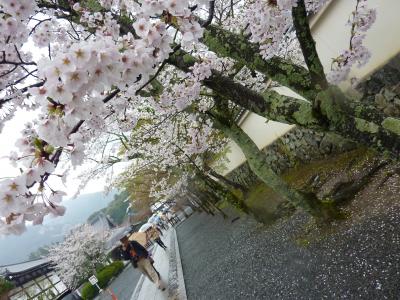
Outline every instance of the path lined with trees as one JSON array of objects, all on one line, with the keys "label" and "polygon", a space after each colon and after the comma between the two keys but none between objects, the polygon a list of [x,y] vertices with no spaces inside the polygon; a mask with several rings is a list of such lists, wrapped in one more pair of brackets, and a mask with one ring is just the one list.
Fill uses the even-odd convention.
[{"label": "path lined with trees", "polygon": [[[146,168],[164,175],[164,179],[151,181],[150,196],[155,199],[170,197],[186,189],[190,177],[204,178],[207,184],[216,187],[237,206],[243,206],[240,199],[231,194],[230,188],[210,176],[209,163],[216,160],[223,151],[227,140],[220,136],[233,139],[244,152],[252,171],[264,182],[294,205],[323,220],[335,218],[335,213],[320,200],[311,195],[305,195],[285,183],[264,161],[264,156],[235,122],[235,111],[246,109],[268,119],[322,131],[329,131],[384,153],[396,160],[400,150],[399,119],[393,111],[384,110],[361,98],[355,100],[340,90],[337,84],[348,77],[350,69],[367,63],[371,54],[364,45],[365,33],[375,24],[376,10],[365,0],[356,0],[349,22],[349,47],[332,60],[332,70],[323,70],[309,26],[309,16],[316,13],[325,5],[325,1],[242,1],[227,4],[217,1],[189,3],[185,0],[160,1],[157,6],[109,1],[36,1],[18,5],[3,4],[1,15],[6,22],[2,40],[5,50],[1,63],[4,80],[2,106],[5,110],[2,124],[13,117],[17,106],[29,109],[26,98],[42,109],[41,121],[27,126],[18,143],[20,152],[11,154],[11,159],[22,166],[21,176],[0,182],[4,189],[1,228],[4,232],[22,232],[27,220],[39,225],[47,214],[62,215],[65,209],[59,203],[64,193],[47,187],[48,178],[60,170],[59,161],[67,159],[73,167],[90,161],[95,165],[82,175],[82,187],[92,178],[108,172],[116,162],[133,160],[135,171],[126,173],[129,177]],[[46,57],[37,63],[23,47],[30,35],[37,48],[48,48]],[[286,86],[306,100],[280,94],[272,86]],[[296,45],[293,51],[282,51],[290,42]],[[39,13],[50,18],[44,19],[29,18]]]}]

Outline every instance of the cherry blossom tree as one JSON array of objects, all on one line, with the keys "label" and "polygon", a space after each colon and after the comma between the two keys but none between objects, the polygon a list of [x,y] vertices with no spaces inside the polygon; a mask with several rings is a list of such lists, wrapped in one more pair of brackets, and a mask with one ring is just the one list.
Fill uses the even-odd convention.
[{"label": "cherry blossom tree", "polygon": [[[118,156],[98,153],[93,145],[109,145],[108,136],[119,135],[121,144],[127,143],[123,135],[132,131],[139,120],[157,117],[170,119],[175,114],[186,120],[186,124],[204,122],[200,130],[195,126],[188,127],[187,131],[193,138],[186,141],[186,145],[179,144],[183,156],[208,151],[208,138],[213,131],[214,122],[205,117],[218,101],[225,101],[270,119],[318,130],[330,131],[397,157],[400,149],[399,120],[375,107],[354,101],[334,85],[347,77],[351,68],[364,65],[371,55],[363,44],[365,33],[375,22],[376,11],[368,7],[368,0],[354,0],[354,11],[348,22],[351,35],[348,49],[344,49],[333,61],[332,70],[324,70],[318,56],[308,22],[308,15],[318,12],[327,0],[279,0],[233,1],[228,5],[223,1],[185,0],[98,0],[75,1],[71,0],[0,0],[0,43],[2,51],[0,55],[0,128],[15,115],[18,109],[30,110],[38,116],[35,121],[27,124],[16,144],[18,151],[11,153],[10,158],[21,170],[19,177],[0,180],[0,232],[4,234],[23,232],[27,221],[39,225],[47,214],[61,216],[65,210],[60,204],[63,192],[51,188],[49,178],[65,179],[69,169],[83,164],[87,158],[95,153],[93,160],[112,165]],[[151,141],[144,150],[136,146],[125,149],[125,159],[143,156],[147,152],[153,153],[155,162],[174,160],[175,148],[168,144],[164,153],[150,150]],[[282,95],[269,87],[277,85],[288,87],[306,100]],[[167,135],[174,127],[169,124],[164,132],[159,125],[156,131],[158,135]]]},{"label": "cherry blossom tree", "polygon": [[64,283],[70,288],[76,288],[80,282],[95,273],[97,267],[103,265],[106,261],[106,256],[104,246],[105,240],[108,234],[107,232],[100,233],[91,226],[87,224],[84,224],[73,229],[66,237],[64,241],[50,248],[48,258],[56,264],[56,269],[60,275]]}]

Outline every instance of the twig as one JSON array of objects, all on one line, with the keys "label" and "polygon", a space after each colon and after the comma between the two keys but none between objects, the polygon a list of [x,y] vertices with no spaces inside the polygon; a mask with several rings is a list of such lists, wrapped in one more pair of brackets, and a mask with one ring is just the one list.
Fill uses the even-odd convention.
[{"label": "twig", "polygon": [[[140,92],[142,90],[156,78],[162,70],[165,65],[167,64],[167,60],[164,60],[163,62],[158,69],[154,75],[145,83],[135,92],[135,95],[138,95]],[[181,46],[180,44],[175,46],[171,54],[169,55],[172,55],[181,48]]]}]

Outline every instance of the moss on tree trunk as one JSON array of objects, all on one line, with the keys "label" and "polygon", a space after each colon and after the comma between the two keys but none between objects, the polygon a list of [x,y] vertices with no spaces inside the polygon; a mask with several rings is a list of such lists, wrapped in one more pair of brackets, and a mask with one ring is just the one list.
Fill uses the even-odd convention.
[{"label": "moss on tree trunk", "polygon": [[220,116],[213,114],[214,124],[238,145],[244,153],[250,168],[257,176],[261,180],[270,187],[277,193],[283,197],[296,207],[302,209],[318,219],[329,219],[335,216],[335,213],[332,207],[321,202],[312,194],[305,194],[296,190],[290,186],[278,175],[269,167],[265,155],[257,146],[253,141],[236,123],[225,120]]}]

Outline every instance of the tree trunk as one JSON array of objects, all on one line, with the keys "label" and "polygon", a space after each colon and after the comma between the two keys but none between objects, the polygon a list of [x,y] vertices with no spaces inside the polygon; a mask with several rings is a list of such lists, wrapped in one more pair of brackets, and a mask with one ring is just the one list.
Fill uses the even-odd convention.
[{"label": "tree trunk", "polygon": [[304,194],[291,187],[268,166],[265,155],[257,146],[249,136],[234,122],[230,122],[231,124],[220,116],[213,115],[214,124],[238,145],[243,152],[252,171],[266,184],[296,207],[301,208],[315,217],[325,219],[331,217],[331,209],[325,206],[314,196],[309,195],[307,196]]},{"label": "tree trunk", "polygon": [[229,57],[235,59],[239,64],[238,68],[245,65],[252,70],[256,70],[284,86],[288,86],[293,90],[306,98],[314,98],[316,94],[312,87],[310,77],[308,70],[289,61],[278,57],[275,57],[265,61],[260,54],[259,45],[249,42],[245,36],[228,31],[217,25],[210,25],[206,29],[202,41],[208,48],[219,56],[224,57]]},{"label": "tree trunk", "polygon": [[[317,110],[317,114],[310,102],[282,95],[272,90],[267,90],[261,94],[248,88],[216,71],[212,71],[212,76],[202,81],[203,85],[211,89],[216,93],[240,106],[268,119],[289,124],[293,124],[320,131],[333,132],[369,147],[373,147],[379,151],[386,151],[397,159],[400,153],[400,119],[386,116],[373,107],[355,103],[344,95],[335,85],[318,93],[313,102]],[[190,67],[194,65],[196,59],[181,49],[169,58],[169,63],[186,72],[190,71]]]},{"label": "tree trunk", "polygon": [[216,197],[220,200],[225,200],[232,205],[238,209],[245,212],[249,212],[246,204],[244,203],[243,198],[240,198],[236,195],[229,189],[227,188],[219,182],[210,177],[203,174],[198,174],[201,179],[205,185],[209,187],[205,189],[212,194],[209,195]]},{"label": "tree trunk", "polygon": [[[208,214],[214,215],[214,214],[210,208],[203,202],[205,202],[203,198],[202,199],[201,194],[198,195],[192,192],[191,192],[195,198],[199,199],[199,201],[196,201],[202,209],[202,210]],[[200,193],[197,190],[195,191],[198,193]]]},{"label": "tree trunk", "polygon": [[224,183],[225,185],[233,187],[235,189],[239,189],[243,194],[247,192],[248,192],[248,188],[227,178],[225,176],[221,175],[214,171],[215,170],[210,169],[209,174],[218,179]]},{"label": "tree trunk", "polygon": [[8,295],[8,292],[6,292],[0,295],[0,300],[9,300],[10,299]]}]

